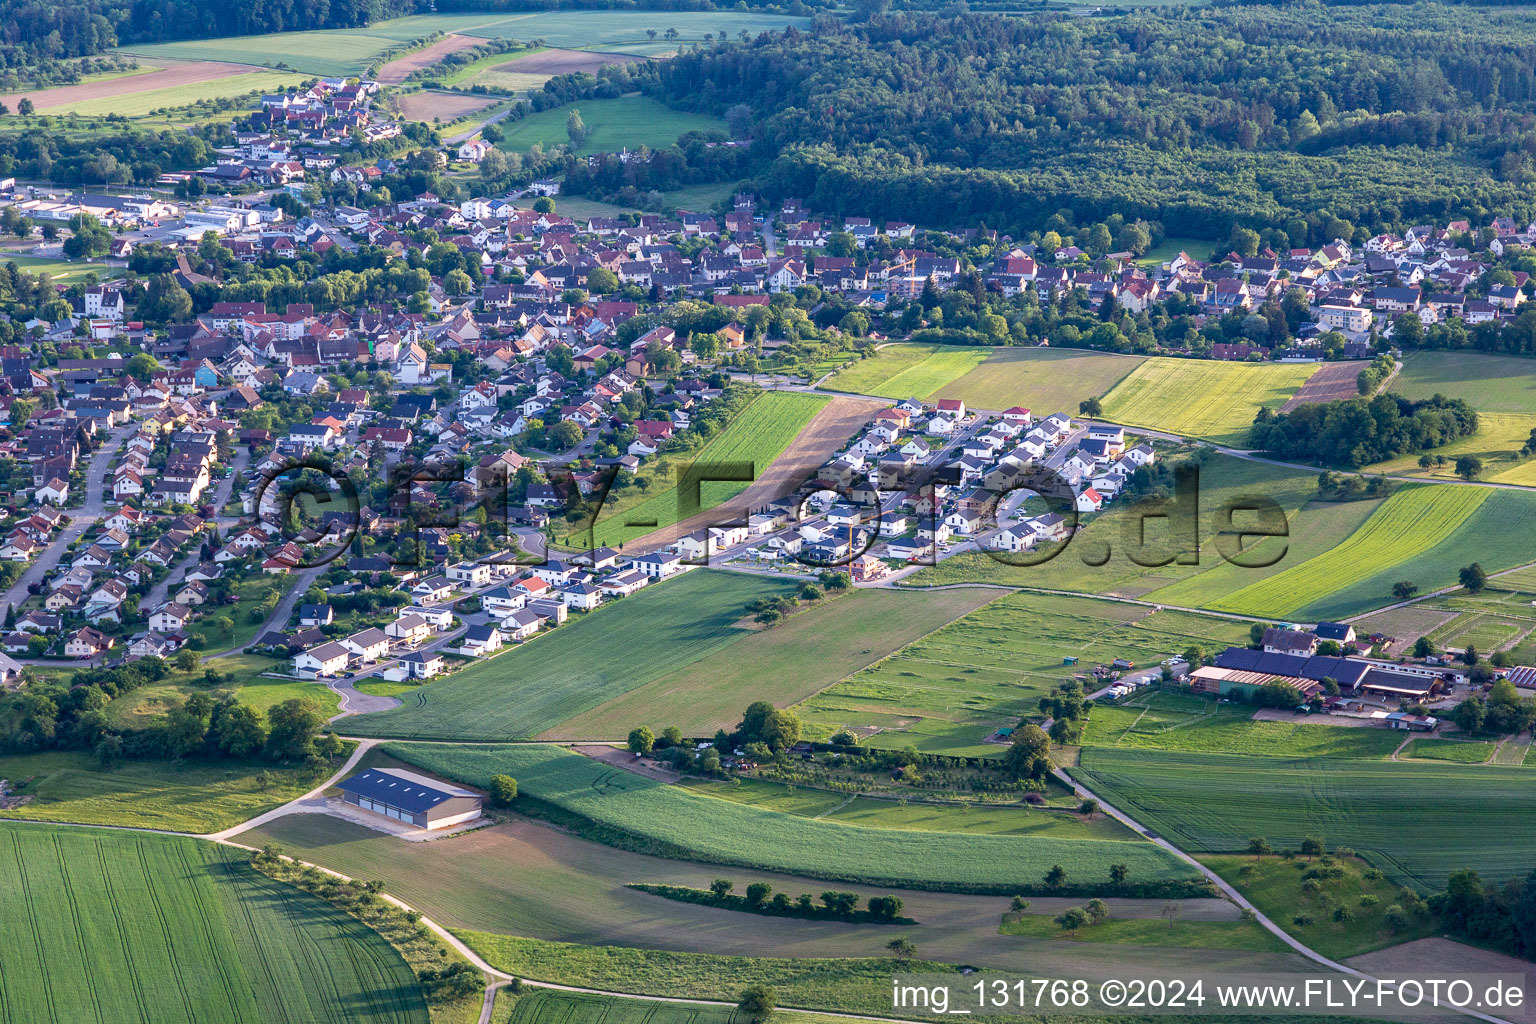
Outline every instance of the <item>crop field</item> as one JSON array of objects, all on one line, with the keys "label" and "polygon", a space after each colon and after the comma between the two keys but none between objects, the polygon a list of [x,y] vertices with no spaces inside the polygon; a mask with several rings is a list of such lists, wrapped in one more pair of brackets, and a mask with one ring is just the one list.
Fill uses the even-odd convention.
[{"label": "crop field", "polygon": [[472,62],[442,79],[444,84],[462,87],[482,86],[523,91],[539,88],[552,77],[579,72],[594,73],[605,66],[645,59],[631,54],[615,53],[599,53],[586,50],[551,48],[536,48],[522,54],[495,54]]},{"label": "crop field", "polygon": [[[678,472],[695,465],[694,478],[707,476],[711,466],[745,463],[752,465],[754,478],[761,478],[770,465],[790,446],[820,410],[829,403],[826,398],[802,393],[773,391],[762,393],[734,417],[728,426],[699,450],[676,459]],[[698,481],[699,507],[684,507],[684,502],[693,500],[693,485],[681,486],[674,475],[671,486],[652,488],[656,492],[635,504],[610,500],[599,514],[591,540],[593,546],[616,546],[720,505],[746,490],[750,481]]]},{"label": "crop field", "polygon": [[392,85],[404,82],[413,72],[432,66],[449,54],[481,44],[479,39],[455,34],[448,34],[434,43],[401,56],[382,66],[376,73],[376,80],[382,84]]},{"label": "crop field", "polygon": [[[1083,521],[1067,547],[1048,560],[1035,565],[1014,565],[982,553],[964,553],[918,571],[904,582],[916,585],[979,582],[1075,591],[1107,596],[1143,598],[1190,607],[1204,607],[1208,598],[1225,594],[1332,548],[1364,520],[1371,502],[1348,503],[1354,507],[1315,503],[1316,474],[1216,454],[1199,464],[1199,549],[1193,544],[1194,527],[1185,519],[1140,518],[1155,509],[1133,501],[1120,501],[1102,514]],[[1245,568],[1226,563],[1218,549],[1217,533],[1229,529],[1220,510],[1229,503],[1244,504],[1256,495],[1274,500],[1286,514],[1290,536],[1281,538],[1248,538],[1244,546],[1245,561],[1276,563],[1266,568]],[[1181,565],[1171,559],[1179,555],[1196,558],[1196,564]],[[1235,517],[1239,528],[1252,521],[1242,512]],[[1179,462],[1180,453],[1164,453],[1165,461]],[[1133,562],[1130,555],[1137,546],[1144,548]]]},{"label": "crop field", "polygon": [[[1442,485],[1407,487],[1391,496],[1364,524],[1335,549],[1210,602],[1218,610],[1258,615],[1284,616],[1318,602],[1336,602],[1339,592],[1401,566],[1400,574],[1419,582],[1418,557],[1456,532],[1493,493],[1487,489]],[[1382,604],[1390,597],[1389,588],[1382,588]]]},{"label": "crop field", "polygon": [[924,398],[980,365],[991,353],[992,349],[931,344],[902,343],[884,347],[874,354],[837,373],[827,383],[828,387],[853,393],[876,395],[897,400],[911,397]]},{"label": "crop field", "polygon": [[1494,752],[1495,743],[1489,741],[1416,738],[1409,743],[1400,756],[1415,759],[1451,762],[1465,764],[1484,764]]},{"label": "crop field", "polygon": [[[121,90],[111,95],[59,104],[45,112],[78,114],[82,116],[102,116],[115,113],[130,117],[140,117],[158,109],[183,107],[200,100],[224,99],[252,94],[279,92],[298,85],[306,79],[300,74],[284,71],[259,71],[244,69],[246,73],[215,77],[194,83],[174,85],[151,89]],[[148,82],[151,76],[145,76],[140,82]]]},{"label": "crop field", "polygon": [[716,652],[752,630],[736,623],[745,615],[745,605],[756,598],[789,592],[791,583],[699,568],[673,580],[657,584],[566,624],[515,649],[418,688],[399,709],[349,718],[347,731],[358,735],[484,741],[529,738],[619,695]]},{"label": "crop field", "polygon": [[1241,851],[1251,836],[1265,836],[1276,849],[1294,849],[1305,836],[1321,835],[1330,846],[1350,846],[1397,880],[1431,888],[1442,887],[1450,871],[1467,866],[1496,881],[1529,871],[1529,850],[1536,837],[1536,819],[1508,811],[1522,803],[1536,776],[1527,768],[1321,758],[1258,757],[1230,754],[1085,747],[1072,773],[1117,806],[1185,849],[1210,852]]},{"label": "crop field", "polygon": [[[32,796],[30,803],[0,812],[4,817],[98,824],[112,824],[202,833],[223,829],[300,796],[315,784],[305,774],[264,761],[186,761],[173,768],[168,762],[127,760],[104,772],[92,756],[84,752],[50,751],[41,753],[0,757],[0,777],[11,781],[20,796]],[[264,792],[257,783],[257,776],[270,770],[276,781]]]},{"label": "crop field", "polygon": [[427,1024],[428,1013],[414,974],[394,949],[369,928],[321,900],[254,872],[239,851],[193,840],[126,833],[11,825],[0,829],[0,887],[13,898],[9,913],[0,916],[0,1020],[10,1024],[53,1021],[291,1024],[344,1020],[373,1024]]},{"label": "crop field", "polygon": [[428,122],[439,121],[446,124],[483,110],[498,102],[498,97],[466,94],[442,91],[423,90],[399,96],[398,101],[401,117],[410,120]]},{"label": "crop field", "polygon": [[1395,475],[1412,475],[1444,480],[1457,479],[1455,463],[1459,456],[1470,455],[1479,458],[1484,467],[1479,479],[1530,486],[1536,484],[1536,460],[1520,453],[1536,426],[1536,414],[1479,413],[1479,428],[1475,434],[1435,449],[1433,455],[1445,457],[1445,464],[1426,468],[1419,467],[1419,455],[1415,453],[1371,465],[1368,472]]},{"label": "crop field", "polygon": [[711,735],[717,728],[735,726],[745,705],[755,700],[767,700],[781,706],[800,701],[997,596],[995,591],[979,589],[911,593],[891,590],[859,590],[809,608],[771,628],[745,635],[731,645],[728,656],[697,661],[646,683],[543,734],[544,739],[612,738],[624,735],[638,724],[649,724],[657,734],[665,725],[678,725],[686,735]]},{"label": "crop field", "polygon": [[729,1007],[703,1006],[600,996],[587,994],[545,990],[535,990],[520,995],[507,1018],[509,1024],[570,1024],[576,1020],[587,1024],[748,1024],[748,1019]]},{"label": "crop field", "polygon": [[1281,408],[1280,412],[1288,412],[1300,405],[1324,403],[1359,397],[1357,380],[1359,372],[1369,365],[1368,361],[1345,361],[1327,363],[1320,367]]},{"label": "crop field", "polygon": [[570,145],[566,121],[573,110],[578,110],[590,134],[575,151],[578,155],[638,148],[665,149],[687,132],[727,131],[723,120],[705,115],[675,110],[647,96],[630,95],[609,99],[589,99],[539,112],[517,121],[503,123],[504,135],[497,147],[511,151],[526,151],[537,143],[547,150],[556,145]]},{"label": "crop field", "polygon": [[1403,369],[1390,387],[1391,392],[1413,400],[1423,400],[1437,394],[1464,399],[1480,412],[1530,414],[1536,407],[1536,362],[1525,358],[1469,352],[1420,351],[1405,353]]},{"label": "crop field", "polygon": [[[1161,947],[1239,949],[1277,951],[1282,948],[1280,940],[1255,922],[1239,921],[1204,922],[1113,917],[1092,926],[1069,932],[1056,923],[1052,913],[1017,914],[1008,913],[1000,929],[1006,935],[1022,936],[1048,941],[1092,944],[1135,945]],[[1114,957],[1113,951],[1103,951],[1105,957]]]},{"label": "crop field", "polygon": [[[562,11],[558,10],[497,16],[474,15],[446,16],[463,20],[465,26],[457,29],[464,34],[486,38],[542,39],[547,46],[624,51],[643,54],[676,52],[679,43],[701,40],[705,33],[724,33],[736,39],[743,30],[754,36],[765,31],[780,31],[791,25],[801,29],[809,25],[810,18],[744,11]],[[677,30],[677,42],[653,41],[647,32],[654,30],[663,35],[668,28]],[[444,21],[444,15],[399,19],[403,22]]]},{"label": "crop field", "polygon": [[1111,421],[1213,440],[1242,447],[1247,443],[1248,431],[1259,408],[1277,409],[1285,404],[1317,369],[1315,364],[1257,364],[1153,357],[1142,363],[1103,398],[1103,416]]},{"label": "crop field", "polygon": [[[1083,598],[1013,593],[991,602],[797,706],[810,734],[825,736],[845,727],[866,736],[873,746],[976,756],[1001,756],[1006,746],[982,742],[1000,727],[1014,724],[1020,715],[1034,712],[1038,698],[1066,679],[1122,656],[1142,665],[1182,651],[1191,643],[1213,644],[1246,641],[1246,624]],[[1080,659],[1077,668],[1063,665],[1066,657]]]},{"label": "crop field", "polygon": [[1075,415],[1081,401],[1103,395],[1143,363],[1143,357],[1068,349],[1007,347],[995,349],[980,365],[942,387],[942,395],[935,394],[929,397],[959,398],[977,409],[1002,410],[1018,405],[1031,409],[1038,416],[1060,411]]},{"label": "crop field", "polygon": [[1009,892],[1037,882],[1053,863],[1073,863],[1078,882],[1103,880],[1111,863],[1127,863],[1133,878],[1149,881],[1192,878],[1188,868],[1151,843],[875,829],[795,816],[699,795],[549,745],[475,746],[387,745],[385,752],[430,770],[475,785],[486,785],[490,776],[503,771],[518,779],[520,792],[586,820],[619,845],[687,859],[872,884],[935,889]]},{"label": "crop field", "polygon": [[1235,753],[1282,757],[1309,757],[1384,758],[1401,743],[1401,735],[1385,729],[1357,728],[1305,724],[1303,717],[1293,721],[1254,721],[1249,708],[1204,701],[1192,706],[1171,700],[1169,695],[1154,693],[1123,704],[1095,706],[1083,738],[1083,745],[1124,749],[1155,749]]},{"label": "crop field", "polygon": [[[0,96],[9,109],[14,110],[22,98],[30,98],[38,111],[47,113],[74,111],[82,114],[118,112],[128,114],[136,113],[140,94],[158,93],[172,95],[172,101],[149,103],[143,111],[163,106],[181,106],[198,99],[226,95],[239,95],[249,89],[239,89],[234,92],[220,92],[213,84],[218,80],[252,73],[250,66],[209,62],[178,63],[166,62],[166,66],[146,66],[119,75],[94,76],[75,84]],[[123,107],[102,106],[114,99],[122,101]]]}]

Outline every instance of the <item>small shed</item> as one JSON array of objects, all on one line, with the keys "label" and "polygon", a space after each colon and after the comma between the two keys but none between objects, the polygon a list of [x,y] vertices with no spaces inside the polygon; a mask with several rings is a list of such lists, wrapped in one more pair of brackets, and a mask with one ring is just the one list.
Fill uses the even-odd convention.
[{"label": "small shed", "polygon": [[1079,660],[1077,656],[1063,656],[1063,665],[1068,666],[1073,666],[1077,664]]}]

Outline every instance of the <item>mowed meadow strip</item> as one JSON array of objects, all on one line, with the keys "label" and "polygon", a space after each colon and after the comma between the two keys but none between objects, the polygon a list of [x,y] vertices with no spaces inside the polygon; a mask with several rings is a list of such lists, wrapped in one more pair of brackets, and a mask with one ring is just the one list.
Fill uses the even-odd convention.
[{"label": "mowed meadow strip", "polygon": [[349,734],[402,738],[487,741],[529,738],[662,675],[691,664],[754,632],[742,622],[749,602],[762,597],[791,594],[797,583],[715,570],[696,569],[580,616],[521,646],[423,686],[396,709],[347,719]]},{"label": "mowed meadow strip", "polygon": [[413,972],[381,936],[322,901],[263,877],[247,865],[244,852],[191,839],[129,833],[13,824],[0,827],[0,890],[13,902],[0,918],[0,1023],[27,1024],[42,1021],[177,1024],[294,1024],[344,1020],[361,1024],[427,1024],[428,1013]]},{"label": "mowed meadow strip", "polygon": [[1391,497],[1337,548],[1210,602],[1213,609],[1238,613],[1281,616],[1294,612],[1345,587],[1402,564],[1405,579],[1415,575],[1411,570],[1414,558],[1452,534],[1493,493],[1489,489],[1447,485],[1408,486]]},{"label": "mowed meadow strip", "polygon": [[1132,885],[1149,886],[1158,893],[1187,895],[1199,876],[1174,856],[1148,842],[931,832],[864,827],[802,817],[693,793],[551,745],[502,745],[386,744],[384,752],[438,774],[483,787],[498,772],[515,776],[524,805],[594,840],[654,855],[871,884],[946,891],[1007,894],[1043,888],[1043,876],[1055,863],[1068,866],[1068,887],[1106,888],[1111,864],[1127,864]]},{"label": "mowed meadow strip", "polygon": [[1536,864],[1536,818],[1526,812],[1536,776],[1529,768],[1333,758],[1293,758],[1185,751],[1129,750],[1085,746],[1073,775],[1107,800],[1184,850],[1239,853],[1253,836],[1263,836],[1278,850],[1296,850],[1304,836],[1322,836],[1329,847],[1350,846],[1398,881],[1429,889],[1442,889],[1449,873],[1460,868],[1476,868],[1486,880],[1525,876]]},{"label": "mowed meadow strip", "polygon": [[1104,397],[1102,405],[1105,420],[1244,446],[1249,429],[1260,408],[1278,409],[1286,403],[1317,369],[1317,364],[1244,363],[1156,357],[1142,363]]}]

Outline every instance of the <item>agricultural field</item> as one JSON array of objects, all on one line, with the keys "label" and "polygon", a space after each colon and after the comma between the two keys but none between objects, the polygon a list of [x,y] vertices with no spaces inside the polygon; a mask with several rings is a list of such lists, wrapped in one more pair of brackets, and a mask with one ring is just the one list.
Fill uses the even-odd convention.
[{"label": "agricultural field", "polygon": [[1037,883],[1052,863],[1072,863],[1076,881],[1087,884],[1106,878],[1110,863],[1127,863],[1131,877],[1147,881],[1191,879],[1190,869],[1150,843],[972,834],[869,828],[795,816],[695,794],[553,746],[464,746],[390,743],[384,751],[438,774],[483,787],[496,772],[517,777],[521,793],[588,823],[594,837],[652,854],[871,884],[954,891],[1011,892]]},{"label": "agricultural field", "polygon": [[[284,767],[268,761],[185,761],[173,767],[167,762],[126,760],[109,770],[102,770],[93,757],[83,752],[53,751],[0,757],[0,777],[12,781],[18,795],[34,798],[28,804],[1,812],[7,818],[122,825],[206,834],[226,828],[302,795],[320,781],[297,769]],[[274,781],[264,790],[257,777],[269,772]]]},{"label": "agricultural field", "polygon": [[1408,743],[1400,755],[1404,758],[1450,762],[1462,764],[1482,764],[1487,762],[1495,750],[1495,743],[1490,741],[1415,738]]},{"label": "agricultural field", "polygon": [[399,96],[396,101],[402,118],[415,121],[450,123],[467,117],[494,105],[499,101],[498,97],[466,94],[443,91],[422,90]]},{"label": "agricultural field", "polygon": [[[933,754],[1000,755],[1007,747],[984,741],[1000,727],[1013,725],[1022,714],[1033,714],[1039,698],[1076,674],[1123,657],[1141,665],[1159,662],[1195,643],[1208,648],[1247,641],[1247,623],[1078,597],[1014,593],[988,603],[795,707],[809,734],[821,737],[849,728],[879,748],[913,748]],[[1078,666],[1063,665],[1070,656]]]},{"label": "agricultural field", "polygon": [[[282,91],[297,86],[306,80],[305,76],[287,71],[259,71],[249,68],[242,68],[243,73],[216,76],[192,83],[166,85],[158,88],[117,89],[96,97],[57,103],[43,112],[87,116],[102,116],[115,113],[130,117],[142,117],[156,110],[184,107],[201,100],[214,100]],[[141,76],[134,84],[148,84],[153,76]]]},{"label": "agricultural field", "polygon": [[542,739],[601,739],[622,736],[639,724],[648,724],[658,735],[663,727],[677,724],[686,735],[711,735],[717,728],[734,726],[746,704],[763,699],[782,706],[801,700],[996,597],[995,591],[976,589],[913,593],[872,589],[854,591],[809,607],[770,629],[749,633],[733,643],[728,657],[704,659],[659,677],[544,733]]},{"label": "agricultural field", "polygon": [[996,349],[978,366],[944,386],[929,397],[959,398],[974,408],[1001,410],[1018,405],[1031,409],[1037,416],[1063,412],[1075,415],[1080,403],[1086,399],[1102,396],[1143,363],[1143,357],[1067,349],[1009,347]]},{"label": "agricultural field", "polygon": [[[754,36],[765,31],[778,32],[791,25],[805,29],[811,19],[750,11],[571,11],[558,10],[506,15],[425,16],[425,21],[462,20],[464,27],[456,29],[464,34],[486,38],[540,39],[546,46],[650,54],[676,52],[680,43],[701,40],[705,33],[725,33],[734,38],[744,31]],[[676,40],[669,42],[662,37],[669,28],[677,32]],[[405,18],[400,22],[415,22],[421,18]],[[652,29],[658,33],[654,40],[649,34]]]},{"label": "agricultural field", "polygon": [[754,628],[741,623],[748,601],[790,591],[791,583],[699,568],[569,622],[523,645],[418,688],[401,708],[348,718],[349,734],[408,738],[490,741],[532,737],[650,681],[694,663],[752,633]]},{"label": "agricultural field", "polygon": [[579,72],[593,73],[605,66],[645,59],[631,54],[595,52],[571,49],[533,48],[521,54],[492,54],[467,64],[440,79],[442,84],[462,88],[478,86],[524,92],[540,88],[552,77]]},{"label": "agricultural field", "polygon": [[1308,724],[1303,716],[1293,721],[1253,721],[1251,705],[1219,705],[1214,700],[1163,693],[1150,693],[1122,703],[1095,706],[1083,737],[1083,745],[1124,749],[1154,749],[1235,753],[1280,757],[1338,757],[1366,759],[1387,757],[1401,742],[1401,735],[1388,730]]},{"label": "agricultural field", "polygon": [[1428,889],[1442,888],[1450,872],[1467,866],[1496,881],[1527,873],[1529,845],[1536,840],[1536,821],[1508,810],[1521,804],[1536,777],[1526,768],[1330,758],[1257,757],[1237,754],[1084,747],[1072,774],[1111,802],[1184,849],[1211,853],[1241,851],[1252,836],[1265,836],[1276,849],[1295,849],[1305,836],[1322,835],[1330,846],[1350,846],[1394,880]]},{"label": "agricultural field", "polygon": [[1536,459],[1522,455],[1521,450],[1536,427],[1536,415],[1479,412],[1479,429],[1475,434],[1435,449],[1433,454],[1444,458],[1445,464],[1421,469],[1418,454],[1406,455],[1367,467],[1367,472],[1394,475],[1411,475],[1444,480],[1456,479],[1455,462],[1461,456],[1470,455],[1481,459],[1484,467],[1479,479],[1536,487]]},{"label": "agricultural field", "polygon": [[589,539],[593,546],[617,546],[722,504],[746,490],[751,481],[697,481],[698,507],[691,507],[694,486],[686,475],[690,467],[697,466],[696,476],[708,475],[710,466],[744,463],[752,465],[754,479],[761,478],[770,465],[787,449],[829,401],[824,397],[792,392],[771,391],[758,394],[745,408],[735,414],[729,425],[696,451],[661,462],[663,476],[653,476],[653,486],[644,498],[636,488],[621,496],[611,496],[599,514]]},{"label": "agricultural field", "polygon": [[449,54],[481,44],[479,39],[450,33],[430,45],[417,49],[390,61],[378,69],[375,77],[380,84],[393,85],[403,82],[415,71],[433,66]]},{"label": "agricultural field", "polygon": [[[1003,934],[1059,942],[1187,948],[1252,950],[1278,952],[1284,947],[1279,939],[1254,921],[1203,922],[1141,918],[1111,918],[1094,925],[1067,932],[1056,922],[1052,913],[1008,913],[1000,926]],[[1102,955],[1112,957],[1113,953],[1106,950]]]},{"label": "agricultural field", "polygon": [[0,827],[0,887],[18,901],[0,920],[0,960],[7,966],[0,987],[0,1021],[225,1022],[229,1024],[349,1020],[366,1024],[428,1024],[428,1011],[412,970],[379,934],[323,901],[263,876],[247,865],[244,852],[195,840],[120,832],[10,825]]},{"label": "agricultural field", "polygon": [[523,152],[538,144],[547,150],[557,145],[570,145],[566,121],[573,110],[579,111],[589,135],[575,151],[577,155],[633,149],[643,146],[663,150],[687,132],[727,131],[723,120],[705,115],[674,110],[646,96],[630,95],[609,99],[590,99],[534,113],[518,121],[503,122],[504,135],[497,147],[508,151]]},{"label": "agricultural field", "polygon": [[[1456,533],[1494,493],[1488,489],[1442,485],[1405,487],[1392,496],[1337,548],[1210,602],[1218,610],[1258,615],[1287,616],[1314,604],[1340,605],[1341,592],[1394,571],[1428,589],[1429,580],[1423,580],[1418,557]],[[1391,584],[1380,589],[1381,603],[1388,603]]]},{"label": "agricultural field", "polygon": [[[796,706],[810,736],[826,737],[845,727],[861,735],[872,746],[971,756],[1001,756],[1006,746],[984,741],[1001,727],[1014,725],[1021,715],[1035,713],[1038,698],[1075,674],[1123,656],[1139,664],[1158,661],[1196,642],[1207,646],[1246,641],[1247,627],[1243,623],[1083,598],[1014,593],[999,598]],[[1063,664],[1066,658],[1079,659],[1076,668]]]},{"label": "agricultural field", "polygon": [[1370,364],[1366,361],[1329,362],[1320,367],[1279,410],[1287,413],[1299,405],[1324,403],[1359,397],[1358,374]]},{"label": "agricultural field", "polygon": [[[750,1024],[749,1019],[731,1007],[694,1005],[549,990],[533,990],[514,997],[509,992],[505,998],[516,998],[502,1019],[509,1024],[568,1024],[577,1020],[585,1024]],[[810,1013],[781,1011],[775,1013],[774,1019],[791,1024],[837,1024],[838,1019]],[[498,993],[498,1011],[503,996]]]},{"label": "agricultural field", "polygon": [[904,343],[886,346],[835,375],[826,383],[827,387],[852,393],[877,395],[895,400],[913,397],[925,398],[977,367],[988,357],[992,349],[929,344]]},{"label": "agricultural field", "polygon": [[[124,113],[129,115],[163,106],[182,106],[197,99],[239,95],[250,90],[244,87],[228,93],[219,82],[225,79],[250,76],[254,70],[247,65],[210,62],[167,62],[160,65],[147,65],[115,75],[95,75],[75,84],[0,96],[0,100],[12,111],[23,98],[30,98],[37,111],[44,113],[75,112],[82,114]],[[140,97],[151,95],[169,96],[169,100],[142,104]],[[120,101],[123,106],[111,106],[113,99]],[[295,82],[299,76],[290,76]]]},{"label": "agricultural field", "polygon": [[[1303,876],[1317,864],[1302,856],[1288,861],[1278,856],[1206,856],[1199,859],[1245,895],[1261,912],[1312,948],[1332,958],[1341,958],[1433,934],[1439,929],[1431,915],[1413,919],[1397,934],[1383,920],[1387,907],[1400,902],[1399,886],[1389,879],[1370,877],[1370,867],[1358,858],[1334,856],[1327,867],[1341,869],[1340,877],[1321,879],[1322,893],[1310,896],[1302,890]],[[1344,905],[1351,910],[1351,921],[1337,922],[1332,919],[1333,907]],[[1327,837],[1329,848],[1333,847],[1332,837]]]},{"label": "agricultural field", "polygon": [[1315,364],[1242,363],[1160,357],[1145,360],[1103,398],[1103,418],[1126,425],[1146,427],[1242,447],[1246,445],[1249,426],[1260,408],[1278,409],[1286,403],[1318,368]]},{"label": "agricultural field", "polygon": [[1388,389],[1393,393],[1412,400],[1424,400],[1436,394],[1465,400],[1480,412],[1494,413],[1529,414],[1536,408],[1536,362],[1525,358],[1470,352],[1419,351],[1406,353],[1403,359],[1404,367]]},{"label": "agricultural field", "polygon": [[[1125,499],[1081,523],[1067,547],[1039,564],[1014,565],[984,553],[963,553],[921,570],[902,582],[915,586],[973,582],[1077,591],[1104,596],[1144,598],[1187,607],[1204,607],[1206,597],[1222,595],[1330,549],[1358,525],[1369,511],[1369,502],[1350,503],[1352,507],[1316,502],[1316,473],[1213,454],[1199,462],[1198,549],[1194,541],[1195,526],[1181,512],[1174,520],[1141,517],[1157,509]],[[1266,568],[1245,568],[1227,563],[1217,548],[1218,533],[1229,529],[1220,510],[1230,502],[1245,505],[1254,496],[1268,497],[1281,507],[1289,525],[1289,537],[1246,539],[1243,559],[1251,563],[1275,562]],[[1173,464],[1189,457],[1189,450],[1163,452],[1160,459]],[[1235,518],[1239,527],[1251,521],[1240,513]],[[1140,546],[1136,562],[1128,556]],[[1194,564],[1178,564],[1179,556]]]}]

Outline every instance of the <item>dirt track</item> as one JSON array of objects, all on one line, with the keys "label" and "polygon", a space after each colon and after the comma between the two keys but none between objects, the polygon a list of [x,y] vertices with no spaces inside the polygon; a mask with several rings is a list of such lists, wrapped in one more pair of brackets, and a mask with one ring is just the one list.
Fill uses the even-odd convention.
[{"label": "dirt track", "polygon": [[404,55],[384,65],[377,74],[376,81],[385,84],[397,84],[404,81],[412,72],[435,64],[445,55],[487,42],[487,40],[453,34],[448,35],[429,46]]},{"label": "dirt track", "polygon": [[594,72],[604,66],[647,59],[632,54],[612,53],[603,53],[557,48],[543,51],[514,59],[505,64],[496,66],[494,70],[510,73],[560,75],[583,71]]},{"label": "dirt track", "polygon": [[37,110],[44,111],[101,99],[172,87],[183,86],[265,70],[255,66],[220,62],[202,61],[167,65],[159,70],[76,85],[64,86],[0,96],[9,109],[15,110],[21,99],[30,98]]},{"label": "dirt track", "polygon": [[744,518],[750,511],[778,498],[792,494],[809,475],[827,461],[857,429],[888,403],[877,399],[837,396],[818,412],[790,445],[756,480],[737,496],[720,505],[672,525],[652,532],[625,545],[625,554],[647,553],[667,546],[686,534],[709,526]]}]

